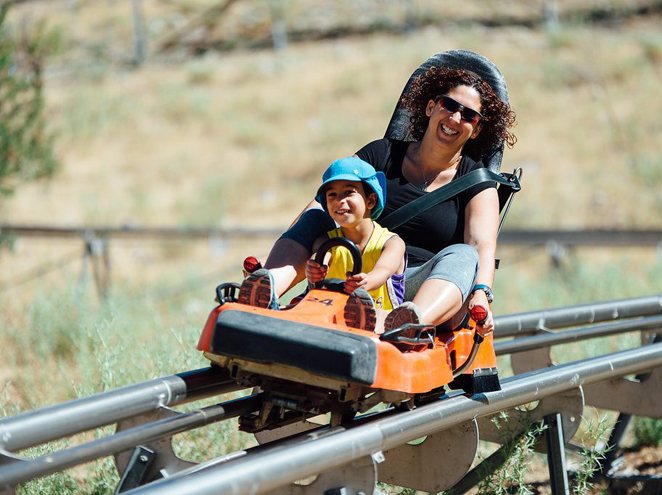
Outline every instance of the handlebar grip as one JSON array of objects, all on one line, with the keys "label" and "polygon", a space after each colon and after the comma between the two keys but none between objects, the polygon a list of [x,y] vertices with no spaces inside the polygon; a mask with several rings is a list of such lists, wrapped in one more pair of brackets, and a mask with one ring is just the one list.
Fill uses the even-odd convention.
[{"label": "handlebar grip", "polygon": [[259,259],[253,256],[247,256],[243,262],[243,266],[244,270],[248,273],[252,273],[263,267]]},{"label": "handlebar grip", "polygon": [[488,309],[481,305],[476,305],[471,309],[470,314],[471,317],[477,324],[482,325],[488,317]]}]

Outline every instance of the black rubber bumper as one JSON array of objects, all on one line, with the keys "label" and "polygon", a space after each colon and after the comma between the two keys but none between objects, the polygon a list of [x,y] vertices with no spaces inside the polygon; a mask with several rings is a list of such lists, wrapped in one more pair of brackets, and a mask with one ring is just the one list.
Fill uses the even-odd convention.
[{"label": "black rubber bumper", "polygon": [[261,363],[274,363],[292,366],[305,370],[314,374],[349,382],[371,385],[375,380],[377,361],[377,348],[375,343],[368,337],[292,321],[266,317],[262,315],[234,310],[226,310],[219,314],[211,344],[211,353],[230,357],[234,357]]}]

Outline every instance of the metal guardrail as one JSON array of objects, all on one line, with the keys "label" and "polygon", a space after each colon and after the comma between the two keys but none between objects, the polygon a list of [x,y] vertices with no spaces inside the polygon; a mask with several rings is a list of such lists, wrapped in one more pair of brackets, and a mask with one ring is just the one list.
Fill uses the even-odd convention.
[{"label": "metal guardrail", "polygon": [[15,451],[112,423],[164,407],[177,405],[215,395],[230,392],[238,389],[235,382],[217,369],[211,368],[200,369],[155,379],[51,406],[23,413],[13,417],[0,419],[0,451]]},{"label": "metal guardrail", "polygon": [[[318,446],[317,439],[342,433],[343,442],[357,442],[352,451],[370,446],[368,457],[358,462],[365,467],[374,461],[370,456],[385,448],[401,450],[404,442],[425,435],[435,435],[464,421],[470,407],[474,409],[471,418],[480,418],[481,437],[490,440],[489,418],[483,416],[534,400],[552,401],[541,409],[546,421],[551,412],[580,417],[583,402],[576,399],[585,395],[587,404],[631,414],[655,417],[662,416],[661,400],[654,392],[656,378],[640,383],[618,378],[626,374],[653,371],[659,379],[662,359],[662,344],[653,344],[621,353],[544,369],[551,363],[545,354],[551,345],[633,331],[660,331],[662,327],[662,295],[653,296],[502,316],[495,321],[503,336],[546,327],[558,328],[586,324],[556,332],[544,331],[538,335],[497,342],[494,347],[499,355],[515,353],[513,359],[531,350],[535,354],[517,362],[520,375],[502,380],[503,391],[466,398],[453,393],[443,401],[435,401],[433,409],[423,406],[405,414],[368,418],[339,429],[322,429],[314,436],[288,437],[285,443],[278,441],[247,451],[241,451],[192,467],[167,453],[158,453],[178,465],[167,464],[169,480],[148,485],[130,493],[291,493],[286,491],[272,492],[272,481],[240,475],[238,491],[224,491],[231,477],[235,484],[237,470],[242,473],[256,469],[253,463],[262,464],[275,448],[279,457],[320,456],[325,459],[341,454],[335,462],[345,467],[334,471],[335,464],[324,462],[324,475],[343,481],[351,473],[355,480],[365,477],[367,472],[352,472],[352,460],[341,456],[346,447],[321,454],[307,444]],[[239,389],[227,375],[217,369],[205,368],[165,377],[1,419],[0,424],[0,493],[13,493],[11,486],[107,455],[115,455],[118,468],[126,476],[134,476],[136,466],[128,459],[132,446],[137,445],[132,455],[154,442],[162,446],[175,433],[230,418],[256,405],[257,396],[182,413],[172,410],[171,406]],[[114,434],[30,460],[15,456],[12,452],[118,421],[118,431]],[[378,470],[382,476],[403,476],[393,471],[393,464],[399,465],[405,458],[419,465],[428,455],[419,453],[416,462],[389,449],[386,463]],[[454,456],[474,458],[469,448],[456,445],[471,444],[470,434],[461,441],[456,439]],[[286,483],[305,476],[295,469],[286,475]],[[563,391],[571,390],[574,399],[563,398]],[[421,423],[412,424],[426,410]],[[514,419],[518,411],[511,410],[508,414]],[[442,435],[456,435],[455,428]],[[165,491],[169,483],[175,483],[171,491]],[[147,457],[158,454],[141,450]],[[389,432],[399,432],[393,439]],[[199,487],[208,485],[210,492]],[[317,493],[315,488],[304,493]],[[611,398],[606,404],[602,397]],[[128,484],[126,489],[139,486]]]},{"label": "metal guardrail", "polygon": [[515,313],[495,318],[495,329],[494,334],[496,338],[536,333],[552,329],[584,324],[629,318],[662,314],[662,294],[657,295],[577,305],[538,311]]},{"label": "metal guardrail", "polygon": [[352,428],[336,427],[320,435],[308,434],[287,441],[286,445],[276,443],[221,464],[212,462],[209,466],[198,466],[194,472],[178,475],[126,492],[131,495],[181,495],[252,494],[267,493],[296,480],[303,479],[366,457],[379,461],[383,451],[479,417],[484,416],[585,385],[628,374],[637,373],[662,366],[662,343],[583,361],[570,363],[503,380],[501,391],[469,397],[458,396],[417,408],[412,411]]}]

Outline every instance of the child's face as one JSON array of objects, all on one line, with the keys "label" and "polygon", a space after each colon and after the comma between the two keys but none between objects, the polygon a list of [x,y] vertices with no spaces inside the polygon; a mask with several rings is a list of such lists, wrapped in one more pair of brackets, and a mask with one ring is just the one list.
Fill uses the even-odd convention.
[{"label": "child's face", "polygon": [[376,194],[372,193],[366,196],[366,190],[363,183],[359,181],[338,180],[330,182],[326,187],[325,197],[327,209],[332,218],[341,226],[351,226],[366,218],[370,218],[370,213],[376,204]]}]

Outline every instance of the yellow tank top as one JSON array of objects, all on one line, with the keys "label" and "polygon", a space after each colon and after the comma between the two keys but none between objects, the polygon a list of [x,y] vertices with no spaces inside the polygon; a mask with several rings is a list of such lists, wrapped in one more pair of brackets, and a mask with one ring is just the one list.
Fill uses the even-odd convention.
[{"label": "yellow tank top", "polygon": [[[387,229],[374,222],[374,230],[362,254],[362,272],[367,273],[372,270],[380,257],[385,243],[388,239],[395,235]],[[329,269],[327,274],[327,278],[335,278],[343,280],[347,278],[346,273],[353,268],[353,263],[352,258],[348,250],[342,247],[337,246],[331,249],[331,257],[329,263]],[[391,283],[391,277],[385,284],[369,292],[375,303],[375,307],[390,310],[395,308],[398,304],[396,296]],[[340,237],[344,237],[341,228],[337,228],[326,233],[329,238]]]}]

